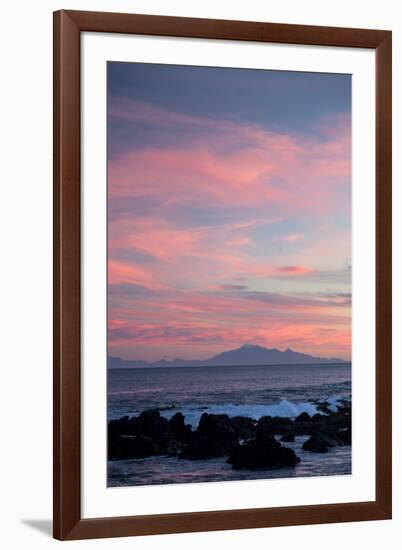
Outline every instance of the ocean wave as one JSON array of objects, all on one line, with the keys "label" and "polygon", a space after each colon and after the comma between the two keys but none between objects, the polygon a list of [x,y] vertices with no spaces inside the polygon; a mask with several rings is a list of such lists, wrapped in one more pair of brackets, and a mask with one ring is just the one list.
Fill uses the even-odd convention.
[{"label": "ocean wave", "polygon": [[[321,411],[318,410],[316,404],[309,402],[295,402],[284,399],[276,403],[267,405],[259,404],[241,404],[243,405],[229,404],[215,405],[199,407],[177,407],[177,409],[169,411],[161,411],[162,416],[169,419],[180,410],[185,417],[185,422],[191,424],[193,428],[197,428],[201,415],[205,412],[212,414],[226,414],[231,417],[238,416],[246,416],[257,420],[264,416],[273,416],[294,418],[304,412],[308,413],[311,416]],[[326,400],[329,404],[329,409],[335,413],[340,402],[340,398],[334,396]]]}]

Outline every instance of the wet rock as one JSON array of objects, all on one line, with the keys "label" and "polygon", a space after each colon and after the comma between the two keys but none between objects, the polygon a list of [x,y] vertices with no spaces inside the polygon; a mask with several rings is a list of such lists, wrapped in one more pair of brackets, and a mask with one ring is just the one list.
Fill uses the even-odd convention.
[{"label": "wet rock", "polygon": [[289,431],[290,432],[285,433],[280,439],[281,442],[293,442],[295,441],[295,437],[294,433]]},{"label": "wet rock", "polygon": [[264,416],[258,421],[257,428],[257,432],[260,430],[270,431],[274,434],[283,434],[287,432],[291,429],[293,423],[292,420],[286,417],[278,417]]},{"label": "wet rock", "polygon": [[185,423],[185,419],[184,415],[180,412],[178,412],[172,416],[172,418],[168,422],[168,429],[170,433],[174,436],[184,436],[188,435],[191,431],[191,425]]},{"label": "wet rock", "polygon": [[311,422],[321,422],[325,419],[325,415],[319,413],[315,413],[311,418]]},{"label": "wet rock", "polygon": [[115,420],[111,420],[108,425],[108,437],[110,438],[117,437],[121,435],[135,435],[133,428],[128,416],[123,417]]},{"label": "wet rock", "polygon": [[342,412],[332,412],[330,415],[323,415],[319,413],[312,416],[309,421],[301,420],[299,415],[299,420],[295,421],[291,431],[294,431],[296,435],[311,435],[319,433],[335,434],[340,430],[344,430],[350,427],[351,423],[351,416]]},{"label": "wet rock", "polygon": [[192,431],[191,426],[185,424],[185,419],[182,413],[176,413],[169,421],[165,418],[161,416],[159,410],[155,409],[151,409],[142,412],[137,416],[130,419],[126,416],[116,421],[109,422],[108,429],[108,437],[109,455],[113,460],[127,458],[142,458],[149,456],[162,454],[175,455],[179,454],[183,449],[185,443],[191,435]]},{"label": "wet rock", "polygon": [[350,416],[352,411],[352,405],[350,401],[346,399],[341,399],[337,406],[337,412],[342,413],[346,415]]},{"label": "wet rock", "polygon": [[263,417],[258,423],[256,430],[256,442],[262,444],[267,444],[275,441],[275,429],[271,419],[267,419]]},{"label": "wet rock", "polygon": [[319,435],[315,434],[308,439],[308,440],[303,443],[302,448],[304,450],[317,453],[324,453],[328,452],[328,446]]},{"label": "wet rock", "polygon": [[108,446],[108,456],[109,460],[138,459],[160,454],[160,450],[158,446],[150,437],[142,436],[123,435],[115,438],[109,439]]},{"label": "wet rock", "polygon": [[224,414],[218,415],[213,414],[203,413],[200,419],[199,424],[197,429],[197,433],[201,435],[213,437],[218,437],[226,439],[228,438],[231,439],[236,438],[236,434],[228,415]]},{"label": "wet rock", "polygon": [[348,429],[340,430],[337,434],[338,438],[342,441],[344,445],[351,445],[352,440],[351,442],[352,437],[351,428],[346,428]]},{"label": "wet rock", "polygon": [[310,422],[311,418],[309,414],[306,412],[304,412],[295,418],[295,422]]},{"label": "wet rock", "polygon": [[180,457],[194,460],[198,460],[216,457],[227,456],[238,443],[238,437],[229,419],[228,415],[216,415],[203,413],[196,432],[192,433],[185,445]]},{"label": "wet rock", "polygon": [[282,434],[286,433],[290,429],[293,424],[292,420],[290,418],[284,417],[274,417],[272,420],[272,428],[275,434]]},{"label": "wet rock", "polygon": [[351,426],[351,418],[350,414],[346,414],[343,412],[337,412],[327,416],[323,419],[322,423],[325,428],[324,432],[325,431],[330,432],[336,432],[340,430],[350,428]]},{"label": "wet rock", "polygon": [[233,469],[247,469],[251,470],[295,466],[300,460],[292,449],[281,446],[280,443],[273,439],[268,444],[261,444],[256,441],[246,444],[237,446],[230,455],[227,462],[232,464]]},{"label": "wet rock", "polygon": [[256,433],[256,422],[254,419],[247,417],[237,416],[230,419],[230,423],[236,434],[240,439],[250,439],[254,437]]},{"label": "wet rock", "polygon": [[318,433],[317,436],[318,437],[329,447],[333,447],[339,445],[343,445],[343,444],[342,440],[338,437],[336,433],[327,433],[323,432],[325,433]]},{"label": "wet rock", "polygon": [[271,421],[271,422],[275,419],[280,418],[278,417],[273,417],[269,415],[264,415],[266,416],[262,416],[258,421],[258,423],[265,423]]},{"label": "wet rock", "polygon": [[139,416],[131,419],[130,422],[133,426],[133,430],[139,435],[146,435],[146,436],[159,438],[162,433],[167,431],[169,424],[167,419],[161,416],[159,410],[155,409],[152,409],[141,412]]},{"label": "wet rock", "polygon": [[215,437],[205,436],[195,433],[185,445],[179,456],[180,458],[194,460],[201,460],[225,456],[229,455],[237,443],[237,439],[232,441],[224,440],[226,441],[221,441]]},{"label": "wet rock", "polygon": [[325,414],[331,414],[331,412],[334,412],[328,407],[330,407],[330,403],[326,401],[322,401],[324,402],[319,402],[316,407],[318,411],[319,411]]}]

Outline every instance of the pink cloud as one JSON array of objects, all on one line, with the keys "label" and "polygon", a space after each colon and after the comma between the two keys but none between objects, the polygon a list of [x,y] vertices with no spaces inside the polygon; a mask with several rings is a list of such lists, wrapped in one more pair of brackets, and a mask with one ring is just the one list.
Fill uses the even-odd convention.
[{"label": "pink cloud", "polygon": [[158,289],[163,288],[163,286],[152,273],[151,271],[139,266],[122,262],[119,262],[109,258],[108,261],[108,285],[123,284],[127,283],[132,284],[138,284],[150,289]]},{"label": "pink cloud", "polygon": [[314,270],[310,268],[303,266],[282,266],[277,269],[278,272],[282,274],[293,275],[303,275],[307,273],[312,273]]},{"label": "pink cloud", "polygon": [[295,243],[304,240],[304,236],[302,233],[298,233],[296,234],[292,234],[286,235],[282,237],[282,240],[286,241],[290,243]]},{"label": "pink cloud", "polygon": [[[340,356],[349,359],[350,347],[350,331],[348,327],[325,328],[321,324],[313,325],[307,325],[295,322],[291,322],[281,326],[265,322],[257,326],[227,327],[210,325],[196,326],[188,323],[174,324],[129,323],[125,326],[110,332],[111,337],[110,346],[111,350],[118,349],[122,346],[128,351],[128,357],[142,358],[139,354],[141,349],[147,350],[148,358],[152,358],[149,354],[149,346],[155,346],[168,352],[171,350],[170,359],[179,355],[183,356],[183,350],[191,353],[190,357],[208,357],[221,351],[223,345],[226,349],[236,347],[241,343],[249,341],[270,347],[278,347],[283,349],[290,347],[308,353],[322,354],[326,356]],[[154,359],[160,359],[159,355],[155,354]]]},{"label": "pink cloud", "polygon": [[[142,104],[128,104],[113,108],[112,116],[164,125],[180,124],[207,129],[184,147],[146,148],[130,151],[109,163],[109,201],[111,212],[109,223],[109,340],[111,353],[123,350],[127,357],[135,357],[142,350],[159,358],[161,349],[177,354],[183,349],[193,356],[207,356],[247,341],[279,347],[291,347],[309,353],[349,356],[350,348],[350,305],[343,297],[307,299],[249,290],[251,280],[268,288],[277,281],[300,285],[311,276],[320,276],[320,263],[343,262],[349,233],[326,228],[327,220],[346,206],[350,183],[350,133],[347,121],[323,121],[327,139],[320,141],[271,132],[255,126],[171,113]],[[318,233],[311,239],[289,225],[279,237],[270,237],[270,226],[293,217],[315,221]],[[192,217],[200,210],[216,212],[213,223]],[[273,244],[286,250],[276,257],[269,246]],[[183,210],[190,218],[182,218]],[[236,219],[238,211],[244,216]],[[286,247],[281,241],[293,244]]]},{"label": "pink cloud", "polygon": [[[319,207],[322,213],[337,207],[336,193],[350,182],[350,136],[341,122],[338,127],[334,122],[333,132],[327,141],[319,142],[267,131],[255,126],[194,117],[167,112],[145,106],[143,111],[137,108],[130,112],[137,116],[164,121],[169,124],[176,120],[188,124],[205,126],[212,130],[208,137],[203,135],[185,147],[173,147],[160,149],[148,148],[129,152],[109,164],[110,198],[154,196],[166,203],[185,203],[189,201],[206,204],[223,203],[227,205],[259,205],[264,204],[281,206],[284,213]],[[233,136],[246,144],[242,149],[231,147]],[[227,135],[215,136],[214,130],[228,129]]]}]

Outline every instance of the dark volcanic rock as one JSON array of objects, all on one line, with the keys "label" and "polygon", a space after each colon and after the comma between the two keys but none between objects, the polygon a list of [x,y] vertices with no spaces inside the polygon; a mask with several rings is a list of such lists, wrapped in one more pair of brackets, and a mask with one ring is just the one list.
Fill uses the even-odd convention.
[{"label": "dark volcanic rock", "polygon": [[247,417],[237,416],[230,419],[230,423],[236,434],[239,438],[244,439],[249,439],[254,437],[256,433],[256,426],[257,422],[251,418]]},{"label": "dark volcanic rock", "polygon": [[293,424],[292,420],[286,417],[277,417],[265,416],[260,418],[257,425],[257,433],[262,430],[266,432],[270,432],[274,434],[283,434],[288,432],[291,428]]},{"label": "dark volcanic rock", "polygon": [[109,459],[113,460],[129,458],[143,458],[148,456],[164,454],[173,455],[179,454],[182,450],[186,442],[191,436],[192,431],[190,425],[186,425],[182,413],[176,413],[169,421],[165,418],[161,416],[159,411],[154,409],[144,411],[138,416],[130,419],[126,416],[118,420],[109,422],[108,429],[108,437]]},{"label": "dark volcanic rock", "polygon": [[[286,465],[299,460],[293,452],[276,441],[275,436],[281,436],[282,442],[293,442],[297,435],[309,435],[310,437],[303,445],[304,450],[321,453],[327,452],[328,448],[338,445],[351,445],[351,410],[350,403],[344,402],[337,412],[323,415],[318,413],[311,417],[306,413],[302,413],[293,421],[289,418],[265,416],[257,422],[251,418],[239,416],[230,419],[228,415],[217,415],[204,413],[201,417],[197,430],[193,432],[190,425],[185,423],[185,418],[181,412],[177,412],[168,420],[160,415],[160,411],[156,409],[147,410],[132,418],[126,416],[108,423],[108,451],[110,460],[143,458],[155,455],[169,455],[196,460],[216,457],[229,456],[234,468],[248,468],[252,469]],[[246,440],[247,444],[239,445],[239,440]]]},{"label": "dark volcanic rock", "polygon": [[346,414],[342,412],[337,412],[324,417],[323,422],[322,420],[323,431],[330,433],[340,431],[338,430],[346,429],[351,427],[351,418],[350,414]]},{"label": "dark volcanic rock", "polygon": [[172,416],[168,423],[168,429],[171,434],[179,436],[184,436],[188,435],[191,431],[191,425],[185,423],[185,417],[180,411]]},{"label": "dark volcanic rock", "polygon": [[350,401],[346,399],[342,399],[338,404],[337,406],[337,410],[338,412],[343,413],[350,416],[352,411],[352,405]]},{"label": "dark volcanic rock", "polygon": [[108,427],[108,437],[111,438],[117,437],[121,435],[133,435],[132,427],[129,421],[129,416],[125,416],[117,420],[113,420],[109,422]]},{"label": "dark volcanic rock", "polygon": [[272,420],[272,428],[275,434],[282,434],[286,433],[290,429],[293,424],[292,420],[290,418],[284,417],[274,417]]},{"label": "dark volcanic rock", "polygon": [[343,445],[343,441],[338,437],[336,433],[318,433],[317,436],[319,438],[329,447],[333,447],[339,445]]},{"label": "dark volcanic rock", "polygon": [[262,469],[276,467],[293,466],[300,461],[292,449],[282,446],[275,438],[276,433],[290,434],[289,427],[293,424],[288,418],[270,417],[262,417],[257,424],[256,435],[255,440],[242,445],[237,445],[229,456],[228,461],[234,469]]},{"label": "dark volcanic rock", "polygon": [[160,449],[156,443],[149,437],[145,436],[122,435],[108,441],[108,454],[109,460],[135,459],[148,457],[154,455],[160,454]]},{"label": "dark volcanic rock", "polygon": [[152,409],[141,412],[139,416],[131,419],[130,422],[133,426],[133,430],[138,434],[159,438],[162,433],[167,431],[169,424],[167,419],[161,416],[159,410],[155,409]]},{"label": "dark volcanic rock", "polygon": [[319,453],[324,453],[328,452],[328,448],[322,440],[321,440],[314,435],[312,437],[303,444],[302,449],[307,451]]},{"label": "dark volcanic rock", "polygon": [[220,441],[216,438],[213,437],[200,435],[195,433],[185,445],[180,455],[180,458],[195,460],[200,460],[218,457],[226,456],[232,451],[238,440],[232,442],[226,441]]},{"label": "dark volcanic rock", "polygon": [[233,469],[248,469],[253,470],[277,467],[294,466],[301,460],[296,455],[293,450],[282,446],[276,440],[271,440],[268,444],[262,445],[255,441],[244,445],[238,445],[233,451],[229,457],[227,462],[232,464]]},{"label": "dark volcanic rock", "polygon": [[272,419],[266,419],[264,416],[258,423],[256,431],[256,439],[257,443],[264,444],[268,442],[275,441],[275,434],[274,427],[272,423]]},{"label": "dark volcanic rock", "polygon": [[293,442],[295,441],[295,437],[294,433],[289,431],[290,432],[285,433],[280,439],[280,441],[285,442]]},{"label": "dark volcanic rock", "polygon": [[322,412],[326,414],[331,414],[331,409],[329,408],[330,404],[329,402],[325,401],[321,402],[319,402],[316,407],[318,411]]},{"label": "dark volcanic rock", "polygon": [[310,415],[306,412],[304,412],[300,414],[300,415],[295,418],[295,422],[309,422],[311,419]]},{"label": "dark volcanic rock", "polygon": [[315,413],[311,418],[311,422],[321,422],[325,419],[325,415],[319,413]]},{"label": "dark volcanic rock", "polygon": [[234,429],[229,419],[228,415],[216,415],[203,413],[196,432],[192,433],[185,445],[180,457],[195,460],[224,456],[229,454],[238,443],[238,438]]},{"label": "dark volcanic rock", "polygon": [[314,433],[308,440],[303,443],[302,448],[304,450],[312,452],[320,453],[324,453],[328,452],[328,446],[324,440],[318,435]]},{"label": "dark volcanic rock", "polygon": [[351,416],[349,412],[341,412],[332,412],[331,414],[325,415],[318,413],[314,415],[310,418],[306,413],[303,413],[296,418],[290,431],[292,431],[297,435],[310,435],[322,433],[331,434],[336,440],[337,438],[336,434],[340,431],[348,429],[351,425]]},{"label": "dark volcanic rock", "polygon": [[350,428],[351,417],[347,414],[336,412],[313,421],[310,432],[311,436],[309,440],[305,441],[302,448],[312,452],[327,452],[328,448],[340,445],[351,445],[351,426]]},{"label": "dark volcanic rock", "polygon": [[340,430],[337,434],[338,438],[342,441],[344,445],[351,445],[351,428],[348,428],[344,430]]},{"label": "dark volcanic rock", "polygon": [[213,414],[203,413],[200,419],[197,431],[198,434],[206,436],[227,438],[232,439],[236,437],[236,434],[228,415],[224,414],[218,415]]}]

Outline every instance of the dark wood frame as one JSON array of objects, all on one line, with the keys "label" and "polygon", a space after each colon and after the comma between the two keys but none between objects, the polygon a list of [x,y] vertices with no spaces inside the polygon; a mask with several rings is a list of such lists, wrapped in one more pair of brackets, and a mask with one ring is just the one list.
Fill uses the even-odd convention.
[{"label": "dark wood frame", "polygon": [[[60,540],[251,528],[339,522],[390,519],[392,507],[391,416],[391,247],[391,83],[392,33],[388,31],[201,19],[62,10],[54,13],[54,536]],[[89,519],[81,519],[80,424],[80,135],[80,36],[83,31],[250,41],[365,48],[375,49],[376,61],[376,500],[371,502],[347,503],[285,507]]]}]

